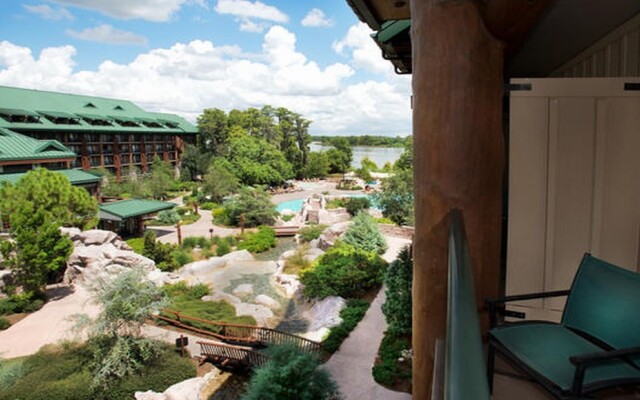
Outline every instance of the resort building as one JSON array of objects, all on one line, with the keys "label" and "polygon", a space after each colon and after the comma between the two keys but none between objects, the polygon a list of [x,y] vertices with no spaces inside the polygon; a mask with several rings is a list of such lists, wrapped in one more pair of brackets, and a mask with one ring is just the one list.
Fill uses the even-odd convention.
[{"label": "resort building", "polygon": [[[50,169],[84,169],[105,168],[119,177],[131,169],[147,172],[154,155],[176,166],[186,144],[195,142],[196,127],[177,115],[145,111],[130,101],[0,86],[0,137],[16,134],[43,141],[45,147],[32,149],[42,154],[33,160],[48,160],[44,166]],[[21,164],[8,160],[4,162],[2,158],[4,147],[0,145],[0,167],[5,172],[21,172],[32,168],[27,164]],[[58,158],[43,158],[61,151],[61,145],[71,152],[60,153]]]},{"label": "resort building", "polygon": [[[636,273],[640,265],[640,129],[640,1],[551,0],[414,0],[346,0],[360,19],[376,32],[372,37],[399,73],[412,73],[412,96],[415,180],[415,223],[413,299],[413,397],[417,399],[489,399],[481,338],[486,339],[490,320],[483,300],[503,295],[568,290],[585,251]],[[522,299],[509,308],[512,315],[559,320],[567,298]],[[547,399],[546,393],[503,375],[496,379],[492,399]],[[457,265],[470,265],[473,276],[456,272]],[[453,215],[461,215],[465,229],[460,227]],[[461,242],[465,235],[469,245],[451,246]],[[473,302],[457,308],[460,300]],[[573,365],[565,360],[568,372]]]}]

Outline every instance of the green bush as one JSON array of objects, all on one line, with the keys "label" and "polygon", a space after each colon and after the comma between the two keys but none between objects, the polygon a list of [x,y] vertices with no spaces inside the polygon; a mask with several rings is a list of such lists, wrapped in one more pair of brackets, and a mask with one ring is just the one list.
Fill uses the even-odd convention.
[{"label": "green bush", "polygon": [[212,216],[213,220],[216,225],[230,225],[229,216],[229,214],[226,208],[222,207],[221,208],[217,208],[212,211]]},{"label": "green bush", "polygon": [[184,300],[200,300],[202,297],[210,294],[210,289],[208,285],[201,283],[193,285],[188,285],[185,281],[181,281],[174,284],[167,284],[162,287],[162,289],[171,299]]},{"label": "green bush", "polygon": [[300,278],[301,282],[305,285],[303,293],[307,298],[324,298],[330,296],[340,296],[346,298],[357,297],[363,294],[368,290],[381,285],[384,271],[387,264],[381,257],[374,253],[355,248],[345,243],[338,243],[330,249],[315,262],[312,268],[302,271]]},{"label": "green bush", "polygon": [[244,188],[239,191],[238,195],[224,202],[224,207],[227,211],[228,220],[230,225],[239,226],[243,217],[245,227],[253,227],[263,225],[272,225],[275,221],[277,213],[268,193],[261,188],[252,189]]},{"label": "green bush", "polygon": [[325,208],[328,209],[345,208],[346,206],[346,202],[347,202],[346,198],[341,197],[337,197],[330,200],[326,203]]},{"label": "green bush", "polygon": [[376,222],[379,224],[394,224],[394,222],[390,219],[386,217],[379,217],[381,218],[376,218]]},{"label": "green bush", "polygon": [[312,225],[303,227],[299,231],[300,238],[305,242],[310,242],[320,237],[320,236],[327,226],[325,225],[319,224],[317,225]]},{"label": "green bush", "polygon": [[323,350],[331,354],[338,350],[344,340],[348,337],[351,332],[363,318],[370,305],[370,303],[364,300],[356,299],[349,299],[347,302],[346,307],[341,310],[340,315],[342,322],[341,324],[331,329],[329,334],[323,342]]},{"label": "green bush", "polygon": [[317,358],[307,353],[303,353],[293,345],[286,344],[269,349],[270,359],[266,365],[257,369],[247,387],[247,391],[241,400],[298,400],[302,399],[327,400],[339,398],[339,393],[337,385],[326,370],[319,368],[319,362]]},{"label": "green bush", "polygon": [[0,317],[0,331],[3,330],[8,329],[11,325],[11,324],[6,318],[2,317]]},{"label": "green bush", "polygon": [[287,274],[297,275],[303,270],[310,268],[313,263],[306,258],[306,254],[309,249],[309,244],[304,244],[306,245],[299,246],[291,256],[286,259],[284,267],[283,272]]},{"label": "green bush", "polygon": [[163,224],[169,225],[173,225],[177,223],[181,219],[177,212],[175,210],[171,209],[169,210],[164,210],[159,212],[157,216],[157,220]]},{"label": "green bush", "polygon": [[381,343],[378,353],[378,363],[372,368],[373,376],[375,381],[384,385],[391,385],[398,379],[411,381],[411,361],[407,360],[402,364],[398,360],[401,356],[403,350],[411,349],[411,342],[410,338],[394,336],[387,331]]},{"label": "green bush", "polygon": [[245,239],[238,244],[238,249],[245,249],[253,253],[258,253],[263,252],[271,248],[276,246],[277,242],[275,235],[275,231],[271,228],[262,226],[256,233],[249,233],[245,234]]},{"label": "green bush", "polygon": [[43,294],[36,294],[32,292],[24,292],[19,294],[14,294],[6,298],[0,299],[0,316],[3,315],[26,312],[27,313],[37,311],[44,305]]},{"label": "green bush", "polygon": [[208,239],[204,237],[188,237],[183,239],[181,247],[183,250],[192,249],[196,247],[199,247],[203,249],[209,248],[212,244],[212,240]]},{"label": "green bush", "polygon": [[287,214],[285,215],[281,215],[280,217],[283,221],[287,222],[292,220],[295,216],[294,214]]},{"label": "green bush", "polygon": [[387,250],[387,244],[385,239],[381,233],[377,224],[373,218],[365,212],[361,212],[353,218],[353,223],[346,231],[342,238],[344,242],[353,246],[358,249],[374,252],[382,254]]},{"label": "green bush", "polygon": [[190,253],[191,252],[186,251],[176,250],[171,253],[171,254],[173,265],[178,265],[176,266],[181,267],[189,263],[193,262],[193,258]]},{"label": "green bush", "polygon": [[227,241],[222,241],[217,245],[216,252],[216,256],[220,257],[225,255],[231,252],[231,247],[228,243]]},{"label": "green bush", "polygon": [[212,202],[204,202],[200,204],[200,209],[207,210],[213,210],[218,208],[221,207],[218,203]]},{"label": "green bush", "polygon": [[163,271],[172,271],[182,265],[175,261],[173,254],[176,250],[178,246],[167,243],[161,243],[156,240],[156,232],[152,230],[148,230],[144,232],[143,243],[144,241],[142,255],[151,259],[156,263],[157,267]]},{"label": "green bush", "polygon": [[[180,312],[183,315],[211,321],[237,324],[252,325],[256,325],[256,320],[250,316],[237,316],[235,307],[226,301],[203,301],[198,299],[176,298],[170,303],[169,308],[174,311]],[[219,326],[197,321],[193,321],[183,318],[181,323],[200,329],[207,330],[216,333],[221,332]],[[160,314],[171,319],[177,318],[174,314],[163,312]]]},{"label": "green bush", "polygon": [[91,366],[93,362],[92,353],[89,349],[94,343],[60,348],[45,347],[35,354],[19,361],[12,360],[8,362],[11,369],[8,372],[4,362],[0,363],[0,400],[38,400],[43,399],[110,400],[131,399],[135,391],[153,390],[161,392],[173,384],[195,376],[195,367],[188,358],[181,358],[170,345],[159,343],[160,352],[155,361],[143,366],[140,371],[110,383],[106,388],[92,386],[92,377]]},{"label": "green bush", "polygon": [[359,212],[365,210],[369,208],[371,204],[369,198],[365,197],[349,197],[346,202],[346,209],[348,213],[352,216],[356,216]]},{"label": "green bush", "polygon": [[393,335],[410,335],[412,331],[412,292],[413,264],[409,250],[406,246],[398,255],[398,257],[387,269],[385,273],[384,280],[386,287],[386,300],[382,307],[388,327],[389,333]]}]

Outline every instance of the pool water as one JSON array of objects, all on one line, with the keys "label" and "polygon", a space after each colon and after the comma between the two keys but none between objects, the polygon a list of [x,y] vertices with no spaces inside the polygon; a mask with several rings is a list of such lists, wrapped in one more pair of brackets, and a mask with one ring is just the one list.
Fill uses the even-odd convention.
[{"label": "pool water", "polygon": [[[294,212],[299,212],[302,208],[303,202],[304,204],[305,199],[299,199],[295,200],[291,200],[276,204],[276,209],[279,213],[286,209],[290,210]],[[351,195],[345,195],[341,197],[368,197],[371,202],[372,208],[377,209],[378,208],[370,195],[364,194],[355,194]]]}]

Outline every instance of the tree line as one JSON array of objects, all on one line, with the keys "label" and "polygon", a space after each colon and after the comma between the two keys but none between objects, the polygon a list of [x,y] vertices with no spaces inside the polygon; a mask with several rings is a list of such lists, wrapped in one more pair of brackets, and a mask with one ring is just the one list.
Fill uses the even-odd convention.
[{"label": "tree line", "polygon": [[333,146],[335,141],[343,139],[346,140],[349,146],[359,146],[382,147],[397,147],[401,148],[407,146],[407,143],[411,141],[411,136],[398,136],[394,137],[382,136],[363,135],[361,136],[345,136],[341,137],[329,136],[312,136],[311,138],[313,142],[319,142],[323,145],[329,145]]}]

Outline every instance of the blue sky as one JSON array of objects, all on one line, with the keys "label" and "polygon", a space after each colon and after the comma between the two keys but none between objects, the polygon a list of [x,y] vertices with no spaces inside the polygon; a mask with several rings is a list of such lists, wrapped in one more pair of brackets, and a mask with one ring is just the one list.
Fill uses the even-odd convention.
[{"label": "blue sky", "polygon": [[23,87],[128,99],[149,110],[177,113],[194,122],[204,108],[239,109],[267,104],[286,107],[300,113],[313,122],[310,129],[313,134],[345,135],[356,134],[405,135],[410,133],[410,77],[394,75],[390,62],[381,59],[380,51],[369,37],[370,30],[357,19],[344,0],[261,0],[42,0],[26,1],[2,0],[0,19],[0,85]]}]

